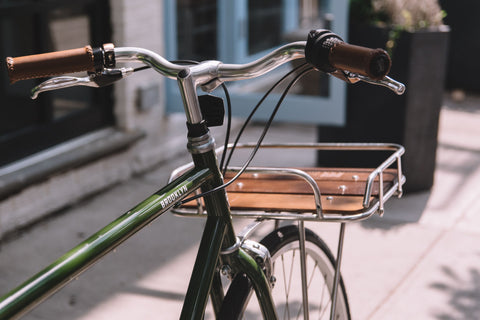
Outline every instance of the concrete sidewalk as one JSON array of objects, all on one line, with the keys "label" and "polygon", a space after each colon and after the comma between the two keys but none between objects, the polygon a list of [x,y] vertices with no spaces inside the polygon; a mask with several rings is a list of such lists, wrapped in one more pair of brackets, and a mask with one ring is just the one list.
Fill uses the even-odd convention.
[{"label": "concrete sidewalk", "polygon": [[[376,217],[364,222],[348,224],[342,270],[347,289],[353,319],[480,319],[480,99],[468,100],[459,105],[447,100],[441,116],[435,185],[430,192],[408,195],[388,202],[384,218]],[[176,217],[167,213],[120,247],[53,297],[27,315],[26,319],[178,319],[203,225],[202,220]],[[147,175],[137,177],[80,203],[56,216],[40,223],[0,246],[0,295],[17,284],[150,194],[165,183],[171,170],[189,159],[186,154],[182,161],[162,166]],[[315,140],[315,127],[277,125],[269,134],[270,141],[310,142]],[[335,251],[338,224],[309,224]],[[305,165],[313,164],[315,158],[312,154],[300,156]],[[247,134],[253,138],[258,134],[258,128],[252,128]]]}]

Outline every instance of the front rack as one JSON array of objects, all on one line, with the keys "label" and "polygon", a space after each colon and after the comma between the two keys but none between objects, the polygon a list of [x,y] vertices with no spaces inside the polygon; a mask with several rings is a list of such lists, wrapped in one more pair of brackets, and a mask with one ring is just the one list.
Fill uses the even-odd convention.
[{"label": "front rack", "polygon": [[[307,144],[270,144],[262,145],[261,150],[274,149],[278,150],[297,149],[306,149],[322,151],[388,151],[388,156],[377,168],[288,168],[254,167],[249,168],[232,184],[226,189],[231,207],[232,216],[249,218],[341,222],[364,220],[376,213],[383,215],[385,202],[394,195],[401,197],[402,193],[402,187],[406,179],[402,172],[401,159],[405,149],[401,146],[395,144],[375,143],[311,143]],[[172,209],[173,213],[184,216],[206,216],[202,200],[198,199]],[[171,181],[192,167],[192,163],[176,169],[170,176]],[[230,168],[225,175],[226,182],[232,178],[241,168]],[[237,149],[254,149],[254,144],[236,145]],[[219,148],[217,152],[221,152],[223,148]]]}]

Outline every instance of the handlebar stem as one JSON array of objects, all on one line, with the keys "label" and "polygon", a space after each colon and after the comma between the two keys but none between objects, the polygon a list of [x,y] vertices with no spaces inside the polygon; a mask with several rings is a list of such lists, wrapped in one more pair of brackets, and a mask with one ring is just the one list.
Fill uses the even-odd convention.
[{"label": "handlebar stem", "polygon": [[177,74],[177,81],[182,97],[187,118],[187,122],[191,124],[196,124],[200,123],[203,119],[201,112],[200,106],[196,92],[196,83],[191,71],[189,68],[185,68]]}]

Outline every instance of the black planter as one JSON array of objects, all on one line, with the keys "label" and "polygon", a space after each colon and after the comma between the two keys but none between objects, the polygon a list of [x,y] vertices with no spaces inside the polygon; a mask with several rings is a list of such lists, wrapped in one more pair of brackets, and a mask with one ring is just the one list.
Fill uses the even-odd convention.
[{"label": "black planter", "polygon": [[477,75],[480,73],[480,63],[478,63],[478,57],[480,50],[480,38],[477,33],[480,29],[480,20],[477,15],[480,11],[480,1],[454,1],[440,0],[441,7],[448,13],[444,20],[451,28],[449,47],[449,56],[447,66],[446,86],[450,89],[462,89],[474,92],[480,92],[480,82]]},{"label": "black planter", "polygon": [[[402,144],[407,149],[403,161],[403,168],[408,180],[404,189],[408,192],[427,190],[433,185],[437,143],[438,121],[443,96],[448,39],[448,27],[442,30],[411,32],[402,32],[396,44],[392,59],[393,63],[390,76],[406,84],[407,89],[404,95],[398,96],[386,88],[359,83],[347,87],[347,118],[345,127],[319,127],[319,141],[326,142],[385,142]],[[375,167],[384,159],[384,154],[374,154],[370,153],[361,154],[357,153],[319,154],[318,165]],[[370,47],[384,47],[388,37],[388,30],[367,26],[351,26],[350,31],[349,42]]]}]

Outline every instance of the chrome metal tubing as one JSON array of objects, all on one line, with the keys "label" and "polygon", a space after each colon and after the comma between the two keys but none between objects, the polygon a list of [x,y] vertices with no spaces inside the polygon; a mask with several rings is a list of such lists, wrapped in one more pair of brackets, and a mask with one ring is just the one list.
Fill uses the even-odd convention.
[{"label": "chrome metal tubing", "polygon": [[304,221],[300,220],[299,222],[298,220],[299,240],[300,258],[301,270],[301,274],[303,305],[302,305],[304,317],[305,320],[309,320],[309,316],[308,287],[306,265],[306,251],[305,244],[306,238]]},{"label": "chrome metal tubing", "polygon": [[337,255],[335,267],[335,271],[333,287],[332,294],[332,300],[330,318],[332,320],[336,319],[335,318],[336,306],[340,280],[340,271],[342,259],[343,252],[343,248],[345,232],[345,227],[346,227],[345,223],[340,223],[339,243],[338,241]]},{"label": "chrome metal tubing", "polygon": [[[374,179],[395,162],[397,161],[398,181],[402,182],[404,178],[402,175],[401,158],[405,151],[404,147],[398,144],[384,143],[309,143],[297,144],[268,144],[262,145],[262,149],[272,148],[276,149],[282,148],[287,149],[296,148],[322,150],[334,150],[357,151],[378,151],[393,151],[393,153],[368,176],[363,203],[364,208],[369,208],[370,199],[373,189]],[[383,209],[384,198],[383,195],[383,176],[382,174],[380,184],[382,193],[381,198],[380,208]],[[251,148],[255,145],[249,144],[240,144],[235,147],[238,148]],[[402,194],[402,183],[399,183],[397,187],[398,194]],[[320,195],[320,191],[318,191],[318,195]],[[315,187],[312,187],[315,192]]]},{"label": "chrome metal tubing", "polygon": [[[270,148],[299,149],[306,149],[329,150],[336,150],[359,151],[370,151],[368,150],[377,151],[395,151],[403,148],[403,146],[397,144],[385,143],[287,143],[283,144],[262,144],[261,148],[264,149]],[[238,144],[235,148],[252,148],[256,145],[247,143],[245,144]],[[221,147],[217,151],[217,153],[223,151]],[[232,144],[227,147],[232,147]]]},{"label": "chrome metal tubing", "polygon": [[350,77],[351,76],[365,82],[370,84],[379,85],[387,88],[393,91],[398,95],[403,95],[406,89],[405,85],[387,76],[383,77],[385,78],[381,80],[373,80],[367,77],[361,75],[348,73]]},{"label": "chrome metal tubing", "polygon": [[226,81],[232,81],[248,79],[257,77],[269,72],[279,66],[289,61],[305,57],[304,53],[306,42],[304,41],[299,41],[285,45],[275,50],[263,57],[250,63],[237,65],[238,64],[221,64],[219,67],[219,71],[220,79]]},{"label": "chrome metal tubing", "polygon": [[[232,211],[232,216],[242,218],[253,218],[269,220],[291,220],[314,221],[337,222],[349,222],[365,220],[375,214],[379,209],[379,200],[375,200],[371,202],[369,207],[359,213],[346,215],[338,214],[324,214],[323,217],[317,212],[298,213],[290,212],[275,212],[253,211],[248,211],[244,210],[238,211]],[[181,216],[200,217],[207,217],[201,206],[196,209],[182,208],[176,208],[172,210],[173,213]],[[384,195],[384,202],[391,198],[398,191],[399,183],[395,183]],[[402,177],[401,183],[405,183],[405,178]]]},{"label": "chrome metal tubing", "polygon": [[[315,211],[302,213],[288,212],[274,212],[252,211],[243,210],[239,211],[232,211],[232,216],[246,218],[281,220],[319,221],[332,222],[347,222],[365,220],[377,212],[382,213],[384,207],[384,203],[394,195],[402,196],[402,186],[406,179],[403,175],[400,159],[404,152],[404,148],[398,144],[375,143],[305,143],[303,144],[268,144],[262,145],[262,149],[296,149],[331,150],[347,150],[352,151],[359,150],[369,150],[392,151],[392,153],[381,165],[372,171],[367,179],[363,202],[364,210],[354,214],[344,214],[330,213],[326,214],[322,211],[320,190],[314,179],[304,171],[290,168],[248,168],[246,172],[273,174],[277,173],[294,175],[306,181],[313,190],[316,207]],[[383,185],[383,171],[396,162],[398,174],[398,181],[393,184],[388,190],[384,190]],[[197,209],[181,208],[176,208],[172,211],[176,214],[186,216],[204,216],[204,208],[199,205]],[[373,191],[373,183],[377,177],[379,177],[380,189],[380,194],[379,198],[371,200],[371,195]],[[179,168],[173,172],[170,179],[174,178],[191,168],[194,164],[188,164]],[[239,144],[235,148],[252,148],[255,144]],[[224,148],[218,148],[216,152],[221,153]]]},{"label": "chrome metal tubing", "polygon": [[196,86],[195,81],[190,70],[185,67],[177,76],[177,82],[179,87],[183,102],[188,123],[195,124],[200,123],[203,119],[198,98],[196,94]]},{"label": "chrome metal tubing", "polygon": [[172,79],[176,79],[178,73],[184,69],[185,69],[185,66],[175,64],[170,62],[164,58],[160,55],[152,51],[146,49],[135,47],[116,47],[114,50],[115,54],[115,58],[117,62],[141,62],[151,67],[163,75]]},{"label": "chrome metal tubing", "polygon": [[201,86],[203,90],[210,92],[220,85],[223,81],[231,81],[254,78],[260,76],[285,63],[292,60],[304,57],[304,49],[307,42],[294,42],[286,45],[255,61],[244,64],[224,64],[219,61],[205,61],[198,64],[186,65],[181,65],[170,62],[155,52],[145,49],[133,47],[119,47],[114,49],[116,61],[121,62],[142,62],[168,78],[177,79],[180,89],[188,122],[193,124],[202,122],[202,117],[196,92],[196,87]]},{"label": "chrome metal tubing", "polygon": [[204,153],[209,151],[213,149],[215,145],[215,140],[213,136],[209,133],[199,137],[188,137],[187,149],[188,149],[190,153],[195,154]]},{"label": "chrome metal tubing", "polygon": [[117,62],[141,62],[151,67],[163,75],[176,80],[178,73],[185,69],[190,69],[196,85],[204,85],[215,79],[222,81],[232,81],[255,78],[267,73],[285,63],[297,59],[304,57],[305,41],[300,41],[285,45],[275,50],[261,58],[252,62],[243,64],[224,64],[218,61],[207,61],[194,65],[186,66],[172,63],[167,60],[155,52],[146,49],[134,47],[118,47],[114,49]]},{"label": "chrome metal tubing", "polygon": [[[395,147],[396,151],[374,170],[368,177],[365,192],[364,199],[363,203],[364,207],[369,207],[370,197],[372,193],[373,183],[376,177],[379,176],[379,184],[381,192],[383,193],[383,171],[393,164],[393,163],[397,162],[397,170],[399,173],[399,183],[402,179],[401,174],[401,163],[400,159],[401,155],[403,155],[405,151],[404,147],[399,145],[391,144],[390,146]],[[400,194],[402,190],[401,187],[402,184],[399,184],[400,188],[401,189],[397,189]],[[382,203],[380,205],[383,209],[383,198],[381,194],[381,199]]]},{"label": "chrome metal tubing", "polygon": [[[248,173],[276,174],[284,174],[296,176],[301,178],[305,180],[313,190],[316,209],[317,212],[322,212],[321,199],[321,194],[318,186],[315,180],[309,175],[305,172],[301,170],[292,168],[280,168],[258,167],[246,168],[245,172]],[[241,168],[232,167],[227,170],[227,172],[238,172]]]}]

